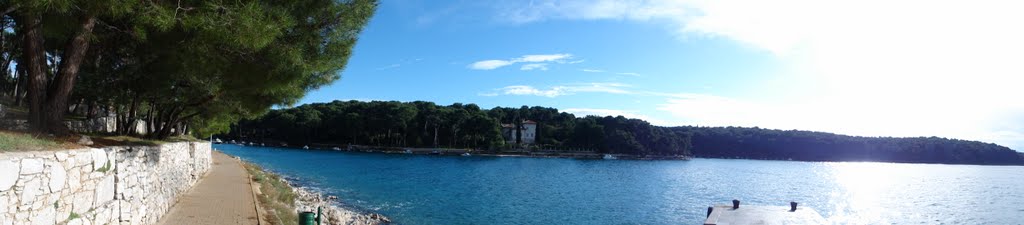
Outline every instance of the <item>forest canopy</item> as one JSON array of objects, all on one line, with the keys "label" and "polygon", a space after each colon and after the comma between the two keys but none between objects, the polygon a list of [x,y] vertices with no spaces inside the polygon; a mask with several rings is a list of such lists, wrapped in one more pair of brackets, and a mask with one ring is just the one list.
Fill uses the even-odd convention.
[{"label": "forest canopy", "polygon": [[61,135],[70,133],[64,122],[67,114],[94,117],[99,112],[117,116],[119,135],[136,135],[136,124],[144,121],[146,133],[150,138],[163,139],[170,135],[191,133],[200,136],[226,131],[229,125],[241,118],[251,118],[263,114],[273,106],[293,104],[307,92],[339,79],[360,33],[375,11],[378,3],[374,0],[234,1],[182,0],[175,1],[131,0],[10,0],[0,2],[3,12],[0,22],[3,78],[0,83],[4,95],[13,98],[16,105],[27,105],[29,126],[36,131]]},{"label": "forest canopy", "polygon": [[680,155],[702,157],[821,161],[866,161],[976,164],[1024,164],[1024,154],[996,144],[934,137],[858,137],[821,132],[735,127],[699,127],[693,126],[665,127],[652,125],[642,120],[622,117],[578,116],[552,108],[523,106],[518,108],[502,107],[483,109],[474,104],[457,103],[445,106],[423,101],[408,102],[386,101],[336,101],[328,103],[313,103],[292,108],[276,109],[259,118],[239,121],[224,138],[275,144],[286,143],[297,146],[313,144],[343,146],[348,144],[393,147],[445,147],[496,150],[519,149],[519,140],[505,140],[500,130],[502,124],[516,124],[528,119],[537,123],[537,139],[531,150],[563,150],[582,149],[599,153],[609,153],[643,155]]},{"label": "forest canopy", "polygon": [[235,125],[228,137],[275,144],[282,142],[297,146],[314,144],[329,145],[366,145],[392,147],[441,147],[486,149],[490,150],[509,149],[522,147],[522,140],[505,140],[501,133],[501,124],[521,125],[524,120],[531,120],[537,123],[536,143],[530,146],[534,149],[573,149],[605,153],[644,155],[689,155],[689,136],[664,127],[658,127],[641,120],[622,117],[602,117],[590,116],[579,118],[572,114],[545,107],[530,107],[481,109],[478,105],[457,103],[443,107],[430,102],[419,101],[405,103],[394,101],[335,101],[328,103],[314,103],[286,109],[273,110],[261,118],[242,121]]}]

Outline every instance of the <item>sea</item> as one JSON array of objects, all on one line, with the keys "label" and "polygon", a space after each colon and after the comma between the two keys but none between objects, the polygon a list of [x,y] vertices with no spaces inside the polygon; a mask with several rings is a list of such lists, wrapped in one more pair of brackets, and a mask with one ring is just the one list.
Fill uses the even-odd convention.
[{"label": "sea", "polygon": [[790,201],[816,211],[829,222],[835,224],[1024,224],[1024,167],[862,162],[809,162],[732,159],[654,160],[618,160],[475,156],[447,156],[368,153],[214,144],[215,149],[254,163],[286,177],[298,185],[308,187],[338,197],[341,205],[359,211],[379,213],[388,217],[396,224],[702,224],[709,206],[730,204],[735,199],[746,205],[776,206],[787,209]]}]

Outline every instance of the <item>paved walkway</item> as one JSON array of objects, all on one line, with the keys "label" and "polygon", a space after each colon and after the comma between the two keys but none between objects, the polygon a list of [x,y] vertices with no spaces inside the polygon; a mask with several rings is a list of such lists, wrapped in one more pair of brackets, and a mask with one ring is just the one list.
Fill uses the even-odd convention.
[{"label": "paved walkway", "polygon": [[183,196],[161,220],[158,224],[165,225],[174,225],[193,224],[197,225],[212,224],[220,225],[243,224],[258,224],[255,208],[255,202],[249,182],[247,173],[238,160],[218,151],[213,151],[213,164],[210,172],[191,190]]}]

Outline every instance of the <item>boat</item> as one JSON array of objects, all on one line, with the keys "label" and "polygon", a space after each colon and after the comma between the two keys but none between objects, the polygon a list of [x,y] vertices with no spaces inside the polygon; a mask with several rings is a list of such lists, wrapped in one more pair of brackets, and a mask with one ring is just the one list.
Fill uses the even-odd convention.
[{"label": "boat", "polygon": [[333,147],[332,150],[338,151],[342,150],[338,147]]},{"label": "boat", "polygon": [[412,150],[408,149],[405,149],[404,152],[404,154],[411,154],[413,153]]},{"label": "boat", "polygon": [[304,149],[309,149],[309,146],[307,145],[302,148]]},{"label": "boat", "polygon": [[440,155],[440,151],[438,150],[434,150],[430,153],[433,155]]},{"label": "boat", "polygon": [[610,160],[616,159],[618,158],[610,154],[604,154],[603,159]]},{"label": "boat", "polygon": [[460,155],[462,156],[471,156],[471,154],[467,152],[468,153],[464,153]]}]

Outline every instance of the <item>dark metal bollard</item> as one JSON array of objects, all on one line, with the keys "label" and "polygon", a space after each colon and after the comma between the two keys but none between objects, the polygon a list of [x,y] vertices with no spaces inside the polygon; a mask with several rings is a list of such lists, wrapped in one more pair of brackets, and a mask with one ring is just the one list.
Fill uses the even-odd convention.
[{"label": "dark metal bollard", "polygon": [[791,210],[790,210],[791,212],[796,211],[798,203],[796,202],[790,202]]},{"label": "dark metal bollard", "polygon": [[733,205],[733,209],[737,209],[739,208],[740,202],[739,200],[734,200],[736,199],[732,200]]},{"label": "dark metal bollard", "polygon": [[709,206],[707,209],[707,213],[706,218],[709,217],[713,210],[713,207]]}]

